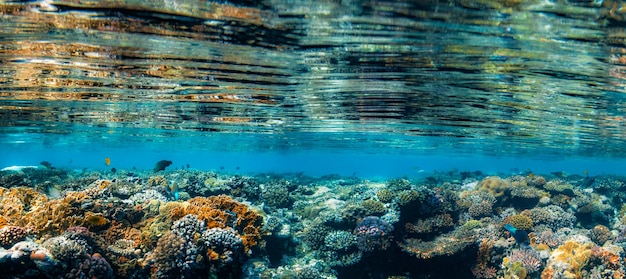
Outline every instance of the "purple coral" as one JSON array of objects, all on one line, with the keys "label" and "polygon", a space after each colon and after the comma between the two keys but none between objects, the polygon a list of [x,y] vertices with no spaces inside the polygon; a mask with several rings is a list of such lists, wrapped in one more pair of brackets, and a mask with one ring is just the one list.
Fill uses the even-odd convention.
[{"label": "purple coral", "polygon": [[97,252],[95,254],[77,263],[75,267],[70,270],[69,272],[64,275],[64,278],[83,278],[102,279],[113,278],[113,271],[111,267],[107,261],[101,256]]},{"label": "purple coral", "polygon": [[524,248],[522,249],[517,249],[512,251],[508,257],[509,263],[514,263],[519,262],[526,270],[529,274],[534,273],[540,270],[543,264],[542,260],[538,253],[534,249]]},{"label": "purple coral", "polygon": [[369,216],[362,219],[362,220],[354,230],[354,233],[357,237],[358,246],[361,251],[368,252],[376,250],[385,249],[388,247],[391,236],[391,232],[393,231],[393,227],[379,217],[373,216]]},{"label": "purple coral", "polygon": [[0,246],[7,248],[11,247],[14,244],[20,241],[25,239],[30,232],[31,231],[23,227],[15,226],[6,226],[0,229]]}]

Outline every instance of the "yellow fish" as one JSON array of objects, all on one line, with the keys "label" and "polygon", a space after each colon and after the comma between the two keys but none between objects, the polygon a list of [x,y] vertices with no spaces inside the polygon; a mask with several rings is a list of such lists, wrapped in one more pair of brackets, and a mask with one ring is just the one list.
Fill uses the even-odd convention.
[{"label": "yellow fish", "polygon": [[105,161],[106,166],[109,166],[111,163],[111,161],[109,157],[107,157],[106,156]]}]

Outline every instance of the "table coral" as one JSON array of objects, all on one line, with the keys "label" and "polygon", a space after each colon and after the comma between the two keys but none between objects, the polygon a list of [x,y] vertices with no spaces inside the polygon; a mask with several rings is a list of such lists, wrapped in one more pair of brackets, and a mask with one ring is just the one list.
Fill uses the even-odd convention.
[{"label": "table coral", "polygon": [[454,255],[463,251],[469,246],[475,243],[476,239],[476,235],[458,230],[440,235],[430,241],[426,241],[416,238],[407,238],[400,242],[398,244],[401,249],[409,254],[421,259],[429,259],[434,257]]}]

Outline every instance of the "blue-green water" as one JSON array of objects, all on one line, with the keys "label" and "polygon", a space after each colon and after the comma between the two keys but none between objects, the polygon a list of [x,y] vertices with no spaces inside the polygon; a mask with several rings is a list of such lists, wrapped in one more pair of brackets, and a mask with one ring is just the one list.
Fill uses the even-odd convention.
[{"label": "blue-green water", "polygon": [[324,1],[302,0],[226,1],[45,1],[0,1],[0,170],[0,268],[8,278],[489,278],[623,278],[626,243],[626,37],[624,3],[617,1],[464,0],[444,1]]}]

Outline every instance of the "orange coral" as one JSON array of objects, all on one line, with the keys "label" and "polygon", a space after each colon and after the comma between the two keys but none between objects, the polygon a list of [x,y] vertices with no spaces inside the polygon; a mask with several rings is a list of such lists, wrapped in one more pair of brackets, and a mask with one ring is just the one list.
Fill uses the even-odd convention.
[{"label": "orange coral", "polygon": [[13,225],[20,225],[23,216],[26,212],[43,204],[48,201],[47,197],[43,194],[38,192],[31,188],[18,187],[9,189],[0,187],[0,213],[5,222],[2,223]]},{"label": "orange coral", "polygon": [[216,227],[221,228],[231,227],[237,231],[241,236],[246,251],[260,244],[261,236],[262,217],[255,212],[250,210],[247,205],[236,201],[229,196],[221,195],[220,196],[202,197],[193,198],[186,202],[180,207],[173,207],[169,213],[173,220],[179,219],[188,214],[192,214],[197,215],[199,219],[205,222],[207,228],[212,228]]},{"label": "orange coral", "polygon": [[591,243],[580,243],[570,240],[560,246],[551,254],[546,268],[542,273],[542,279],[554,278],[550,275],[559,274],[565,278],[582,278],[582,270],[586,267],[590,260],[592,255],[592,248],[595,246]]},{"label": "orange coral", "polygon": [[591,253],[592,259],[599,262],[604,265],[608,268],[613,270],[617,270],[621,268],[621,264],[620,257],[618,252],[609,250],[600,246],[596,246],[591,249]]},{"label": "orange coral", "polygon": [[7,219],[4,217],[0,215],[0,228],[1,228],[5,227],[8,223]]},{"label": "orange coral", "polygon": [[85,211],[81,206],[84,203],[90,202],[91,198],[88,194],[92,192],[91,188],[81,192],[67,192],[64,198],[52,200],[31,208],[17,224],[34,228],[37,233],[60,233],[64,231],[69,227],[74,226],[83,226],[87,225]]}]

